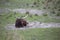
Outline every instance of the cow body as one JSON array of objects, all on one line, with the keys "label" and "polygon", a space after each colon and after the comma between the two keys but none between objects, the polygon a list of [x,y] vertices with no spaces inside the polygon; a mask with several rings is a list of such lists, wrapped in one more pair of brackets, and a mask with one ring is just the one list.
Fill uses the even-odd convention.
[{"label": "cow body", "polygon": [[22,27],[27,26],[28,23],[23,19],[17,19],[15,25],[16,28],[18,28]]}]

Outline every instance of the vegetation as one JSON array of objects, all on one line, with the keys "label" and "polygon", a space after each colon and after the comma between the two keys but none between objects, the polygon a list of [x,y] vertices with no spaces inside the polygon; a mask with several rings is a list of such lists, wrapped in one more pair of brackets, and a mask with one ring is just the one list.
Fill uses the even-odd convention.
[{"label": "vegetation", "polygon": [[[11,13],[4,14],[0,16],[0,22],[1,24],[6,23],[4,24],[9,23],[15,23],[16,18],[19,17],[21,18],[22,17],[26,16],[27,14],[25,14],[24,15],[20,13],[9,12]],[[46,22],[60,22],[60,19],[52,18],[51,18],[46,14],[41,15],[39,16],[40,15],[36,16],[36,14],[34,15],[28,14],[29,15],[29,16],[25,19],[29,21],[33,21]]]},{"label": "vegetation", "polygon": [[[31,15],[31,14],[29,14],[29,12],[26,12],[26,14],[23,15],[23,14],[20,13],[16,13],[16,12],[9,12],[9,13],[5,13],[5,12],[2,15],[0,15],[0,40],[60,40],[60,28],[36,28],[36,29],[26,29],[26,30],[7,30],[5,29],[6,24],[12,24],[15,23],[17,17],[22,17],[22,16],[26,16],[28,14],[29,16],[26,18],[27,21],[39,21],[39,22],[57,22],[57,23],[60,23],[60,19],[57,19],[52,17],[52,18],[50,16],[60,16],[60,0],[0,0],[0,8],[3,8],[4,9],[5,8],[15,9],[15,8],[33,8],[33,9],[39,9],[39,10],[43,10],[44,9],[44,10],[47,10],[49,13],[48,14],[38,15],[36,13],[35,15]],[[48,14],[50,14],[48,15]],[[51,15],[49,16],[49,15]]]},{"label": "vegetation", "polygon": [[6,32],[5,31],[3,36],[5,37],[1,38],[0,39],[1,40],[60,40],[60,28],[35,28],[37,29],[33,29],[21,30],[11,30]]},{"label": "vegetation", "polygon": [[58,15],[60,13],[59,10],[60,12],[60,0],[22,0],[24,1],[20,0],[0,0],[0,8],[12,8],[10,9],[15,8],[30,8],[42,10],[43,9],[47,10],[50,14],[50,16],[54,15],[55,17],[56,15],[59,16],[60,16],[60,15]]},{"label": "vegetation", "polygon": [[46,0],[22,0],[24,1],[20,0],[1,0],[0,2],[0,4],[1,2],[0,7],[5,8],[30,8],[39,9],[43,9],[43,6],[42,2]]},{"label": "vegetation", "polygon": [[[60,14],[59,10],[60,12],[59,8],[60,10],[60,0],[46,0],[45,5],[45,6],[48,12],[49,10],[50,14],[54,14],[55,16],[58,15],[56,16],[60,16],[60,15],[57,14]],[[55,15],[55,14],[56,14],[57,15]]]}]

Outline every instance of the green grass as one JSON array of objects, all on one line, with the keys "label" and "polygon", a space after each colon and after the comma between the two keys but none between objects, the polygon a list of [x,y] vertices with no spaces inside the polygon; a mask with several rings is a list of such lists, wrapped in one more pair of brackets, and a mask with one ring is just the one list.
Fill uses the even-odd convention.
[{"label": "green grass", "polygon": [[[4,28],[7,24],[11,24],[15,23],[16,19],[15,16],[18,17],[25,16],[27,14],[22,15],[24,14],[20,14],[18,13],[14,14],[14,12],[9,12],[11,13],[1,15],[0,18],[0,40],[18,40],[16,39],[21,40],[60,40],[60,28],[48,28],[50,29],[46,28],[41,28],[35,29],[21,30],[12,30],[8,31],[10,30],[5,30]],[[29,15],[27,19],[26,17],[26,20],[31,21],[37,21],[35,20],[42,22],[55,22],[60,22],[59,19],[55,19],[53,19],[47,16],[44,16],[40,15],[42,16],[37,16],[33,15],[31,18]],[[56,20],[59,20],[58,21]],[[16,34],[15,35],[15,33],[16,33]],[[14,37],[14,38],[13,39],[13,37]]]},{"label": "green grass", "polygon": [[[42,2],[46,1],[44,0],[39,0],[39,5],[38,2],[38,0],[22,0],[24,1],[20,0],[9,0],[8,2],[6,1],[3,3],[1,0],[2,3],[0,5],[1,8],[31,8],[38,9],[42,9],[44,4]],[[37,4],[37,5],[36,5],[33,7],[32,8],[34,2],[36,2]],[[31,4],[32,6],[30,6]],[[28,4],[28,5],[27,6],[27,4]],[[37,6],[38,6],[38,7],[37,8]]]},{"label": "green grass", "polygon": [[[50,29],[46,28],[41,28],[35,29],[21,30],[12,30],[8,31],[10,30],[5,30],[5,28],[4,28],[7,24],[11,24],[15,23],[16,20],[15,16],[20,17],[26,15],[24,14],[25,15],[21,14],[18,13],[14,15],[14,13],[12,12],[8,13],[10,14],[5,14],[5,13],[1,16],[0,17],[0,40],[60,40],[60,28],[48,28]],[[37,0],[10,0],[7,2],[3,2],[0,4],[0,8],[12,8],[10,9],[15,8],[30,8],[39,9],[43,9],[44,8],[44,4],[42,2],[46,0],[38,0],[40,1],[39,4],[38,4]],[[33,15],[32,18],[28,16],[29,17],[25,19],[29,21],[33,21],[46,22],[59,22],[60,24],[60,19],[51,18],[48,16],[44,16],[40,15],[42,16],[37,16]],[[31,5],[33,5],[34,1],[35,3],[36,1],[39,7],[38,8],[36,4],[34,7],[28,6]],[[28,3],[30,5],[27,6],[26,4]],[[0,1],[1,2],[3,0]],[[6,4],[5,5],[5,3],[6,3]],[[14,38],[13,39],[13,37],[14,37]]]},{"label": "green grass", "polygon": [[7,36],[6,36],[5,40],[8,40],[6,39],[11,40],[60,40],[60,28],[35,28],[37,29],[33,29],[21,30],[11,30],[6,33]]},{"label": "green grass", "polygon": [[[26,16],[26,14],[22,15],[24,14],[18,13],[14,14],[14,12],[9,12],[11,13],[4,14],[1,16],[0,17],[0,23],[6,25],[4,24],[8,24],[15,23],[16,19],[16,17]],[[59,22],[60,24],[60,19],[51,18],[48,16],[44,16],[42,15],[38,16],[32,15],[32,17],[29,16],[25,19],[29,21],[33,21],[46,22],[57,22],[58,23]]]}]

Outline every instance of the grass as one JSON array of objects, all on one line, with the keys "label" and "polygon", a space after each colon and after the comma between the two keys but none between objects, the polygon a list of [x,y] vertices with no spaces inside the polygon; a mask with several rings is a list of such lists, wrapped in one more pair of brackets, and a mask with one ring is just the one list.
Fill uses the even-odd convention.
[{"label": "grass", "polygon": [[[44,2],[45,0],[39,0],[39,4],[38,4],[38,0],[24,0],[22,1],[22,0],[9,0],[4,2],[4,3],[3,2],[0,5],[1,8],[34,8],[34,9],[40,9],[43,8],[43,5],[45,5],[42,2]],[[37,3],[37,5],[33,6],[33,3],[36,2]],[[28,5],[27,5],[28,4]],[[33,7],[32,6],[33,6]],[[37,7],[38,6],[38,7]]]},{"label": "grass", "polygon": [[[7,14],[0,15],[0,40],[60,40],[60,28],[48,28],[50,29],[46,28],[41,28],[35,29],[21,30],[9,30],[11,31],[4,29],[4,28],[6,24],[11,24],[15,23],[16,17],[26,16],[25,15],[27,14],[22,15],[24,14],[20,14],[18,13],[14,14],[14,12],[11,12]],[[50,18],[47,16],[42,16],[44,15],[38,16],[33,15],[31,18],[29,15],[27,19],[26,17],[26,20],[31,21],[37,21],[35,20],[42,22],[56,22],[60,22],[59,19],[55,19]],[[59,20],[59,21],[56,21],[58,20]]]},{"label": "grass", "polygon": [[[60,40],[60,28],[40,28],[36,29],[38,28],[34,29],[22,30],[9,30],[11,31],[4,29],[6,28],[4,28],[6,24],[11,24],[15,23],[16,17],[14,16],[20,17],[25,15],[26,14],[22,15],[24,14],[18,14],[20,13],[15,14],[12,12],[11,12],[7,14],[2,14],[4,15],[0,16],[0,40]],[[38,0],[40,1],[38,5],[38,3],[37,0],[22,0],[24,1],[20,0],[10,0],[7,2],[3,2],[0,4],[0,8],[12,8],[10,9],[15,8],[30,8],[39,9],[43,9],[44,5],[42,2],[46,0]],[[49,16],[45,16],[41,15],[42,16],[37,16],[33,15],[32,17],[28,16],[29,17],[25,19],[29,21],[33,21],[46,22],[59,22],[60,24],[60,19],[50,18]],[[34,7],[30,6],[31,4],[32,6],[34,2],[37,2],[38,6],[38,8],[36,4]],[[29,5],[25,5],[28,3]]]},{"label": "grass", "polygon": [[35,28],[37,29],[33,29],[21,30],[11,30],[6,33],[7,36],[6,37],[4,40],[60,40],[60,28]]},{"label": "grass", "polygon": [[[9,12],[11,13],[4,14],[1,16],[0,17],[0,23],[3,24],[3,23],[6,24],[10,24],[8,23],[12,24],[10,23],[15,23],[16,19],[16,17],[26,16],[26,14],[22,15],[24,14],[19,13]],[[33,21],[46,22],[58,22],[56,23],[60,22],[60,19],[50,18],[49,16],[45,16],[41,15],[39,16],[31,15],[31,16],[30,18],[30,14],[29,16],[25,19],[29,21]]]}]

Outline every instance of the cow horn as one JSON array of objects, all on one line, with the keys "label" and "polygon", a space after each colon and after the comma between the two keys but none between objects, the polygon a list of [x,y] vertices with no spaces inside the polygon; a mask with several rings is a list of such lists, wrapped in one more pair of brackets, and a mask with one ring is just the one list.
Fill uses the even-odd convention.
[{"label": "cow horn", "polygon": [[23,16],[23,19],[27,18],[28,16],[27,14],[24,18]]}]

